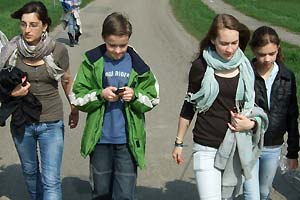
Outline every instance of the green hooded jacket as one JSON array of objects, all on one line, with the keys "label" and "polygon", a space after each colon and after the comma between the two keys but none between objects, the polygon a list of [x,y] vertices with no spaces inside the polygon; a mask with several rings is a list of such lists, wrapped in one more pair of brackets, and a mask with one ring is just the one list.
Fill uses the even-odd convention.
[{"label": "green hooded jacket", "polygon": [[[71,103],[76,106],[79,110],[87,113],[87,117],[81,144],[81,155],[84,157],[92,153],[102,134],[102,129],[106,100],[101,97],[102,89],[103,91],[102,81],[104,66],[104,61],[103,56],[106,51],[105,43],[85,53],[83,62],[81,64],[74,81],[71,93],[69,95]],[[128,83],[128,86],[134,90],[134,98],[129,102],[125,102],[125,114],[128,132],[128,144],[137,164],[142,169],[145,165],[145,146],[146,142],[145,123],[145,118],[144,113],[150,110],[159,103],[159,85],[154,75],[151,71],[149,67],[131,47],[128,47],[127,51],[131,57],[132,61],[132,68]]]}]

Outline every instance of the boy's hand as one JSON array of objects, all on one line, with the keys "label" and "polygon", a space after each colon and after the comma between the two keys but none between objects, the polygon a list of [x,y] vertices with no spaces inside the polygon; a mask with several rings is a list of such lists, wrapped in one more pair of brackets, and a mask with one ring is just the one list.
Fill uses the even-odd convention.
[{"label": "boy's hand", "polygon": [[102,94],[101,96],[106,100],[110,102],[113,102],[118,101],[119,97],[119,95],[117,95],[113,92],[117,90],[117,88],[112,86],[110,86],[102,90]]},{"label": "boy's hand", "polygon": [[134,96],[134,92],[132,88],[125,86],[127,87],[124,87],[125,90],[118,95],[124,100],[122,101],[128,102],[132,100]]}]

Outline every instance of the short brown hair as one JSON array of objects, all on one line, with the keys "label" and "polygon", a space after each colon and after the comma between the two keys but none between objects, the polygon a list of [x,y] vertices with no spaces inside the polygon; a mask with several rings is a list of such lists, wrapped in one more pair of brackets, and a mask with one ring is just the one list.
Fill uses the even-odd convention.
[{"label": "short brown hair", "polygon": [[129,39],[132,33],[132,26],[127,17],[126,18],[123,14],[116,12],[114,12],[106,17],[103,23],[102,30],[102,37],[105,38],[110,35],[123,36],[125,35],[129,37]]}]

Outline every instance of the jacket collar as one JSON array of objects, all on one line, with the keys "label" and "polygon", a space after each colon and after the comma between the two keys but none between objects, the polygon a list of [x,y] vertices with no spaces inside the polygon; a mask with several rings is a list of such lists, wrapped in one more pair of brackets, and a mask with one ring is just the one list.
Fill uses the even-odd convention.
[{"label": "jacket collar", "polygon": [[[131,46],[128,46],[127,51],[131,57],[132,61],[132,66],[135,71],[140,75],[148,71],[150,71],[150,69],[149,67],[143,60],[135,51]],[[86,56],[90,63],[94,64],[96,61],[103,57],[103,56],[107,50],[105,44],[103,44],[99,46],[86,52]]]},{"label": "jacket collar", "polygon": [[[286,67],[282,62],[278,61],[275,62],[278,64],[279,68],[278,75],[277,73],[276,79],[280,78],[284,79],[289,80],[291,79],[289,75],[288,71]],[[256,61],[256,60],[254,57],[251,61],[251,66],[252,64],[253,70],[254,72],[256,77],[260,77],[260,76],[256,70],[254,64]]]}]

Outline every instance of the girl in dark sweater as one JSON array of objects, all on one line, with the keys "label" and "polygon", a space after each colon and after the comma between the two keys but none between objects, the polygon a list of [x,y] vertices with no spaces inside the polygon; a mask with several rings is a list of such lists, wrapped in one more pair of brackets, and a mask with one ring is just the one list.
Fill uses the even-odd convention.
[{"label": "girl in dark sweater", "polygon": [[294,73],[286,68],[283,63],[283,58],[280,46],[280,40],[275,30],[267,26],[263,26],[255,30],[250,42],[250,46],[255,57],[252,61],[256,78],[255,82],[256,102],[260,107],[264,109],[268,116],[269,120],[269,126],[264,137],[264,147],[261,155],[252,173],[253,178],[245,182],[245,186],[244,195],[246,200],[262,200],[269,199],[272,184],[278,165],[284,140],[283,136],[287,131],[288,135],[287,141],[288,145],[287,152],[287,164],[289,169],[296,169],[298,166],[299,136],[298,125],[298,107],[296,95],[296,85]]}]

